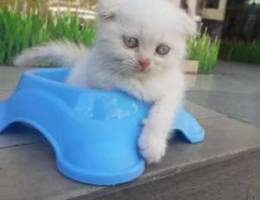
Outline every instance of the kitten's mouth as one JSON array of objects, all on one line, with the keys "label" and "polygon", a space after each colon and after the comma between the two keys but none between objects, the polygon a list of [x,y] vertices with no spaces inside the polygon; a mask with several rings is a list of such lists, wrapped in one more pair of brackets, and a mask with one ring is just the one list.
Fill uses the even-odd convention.
[{"label": "kitten's mouth", "polygon": [[135,72],[140,73],[146,73],[151,70],[150,69],[149,67],[143,67],[139,65],[136,65],[135,68]]}]

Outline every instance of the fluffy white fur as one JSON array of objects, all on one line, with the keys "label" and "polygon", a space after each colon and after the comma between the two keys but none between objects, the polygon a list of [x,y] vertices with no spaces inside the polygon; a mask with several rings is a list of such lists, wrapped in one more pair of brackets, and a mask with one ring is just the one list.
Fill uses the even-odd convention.
[{"label": "fluffy white fur", "polygon": [[[57,62],[63,65],[73,66],[71,72],[67,79],[67,83],[82,87],[94,87],[108,89],[118,88],[138,98],[153,104],[139,140],[139,147],[142,154],[148,163],[157,162],[162,158],[166,151],[168,134],[177,109],[181,102],[184,94],[185,86],[184,77],[181,65],[185,52],[186,47],[185,42],[187,36],[195,32],[195,24],[188,15],[179,8],[174,0],[100,0],[98,12],[98,28],[96,44],[88,51],[80,46],[66,42],[48,43],[46,45],[27,50],[16,59],[15,64],[18,66],[25,66],[38,64],[39,60],[46,59]],[[138,37],[139,43],[138,49],[130,49],[125,46],[122,39],[123,35]],[[168,55],[162,56],[158,55],[155,51],[157,46],[162,43],[167,44],[172,48]],[[151,64],[148,70],[142,72],[138,70],[138,59],[147,58],[151,60]]]},{"label": "fluffy white fur", "polygon": [[[186,3],[188,8],[187,7],[188,11],[187,9],[189,15],[196,21],[200,21],[200,17],[198,16],[197,15],[197,0],[185,0]],[[181,4],[183,0],[175,0],[177,5],[181,7]]]}]

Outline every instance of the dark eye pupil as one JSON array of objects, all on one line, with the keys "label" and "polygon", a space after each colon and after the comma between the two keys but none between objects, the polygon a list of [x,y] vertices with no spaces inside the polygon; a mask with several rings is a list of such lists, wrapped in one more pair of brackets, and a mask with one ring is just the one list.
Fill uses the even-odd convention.
[{"label": "dark eye pupil", "polygon": [[134,38],[130,38],[128,41],[129,46],[134,46],[136,44],[136,40]]},{"label": "dark eye pupil", "polygon": [[138,47],[139,43],[138,45],[138,39],[137,39],[133,37],[123,37],[124,42],[127,47],[130,48],[134,48]]},{"label": "dark eye pupil", "polygon": [[170,47],[169,47],[166,45],[159,45],[156,50],[156,52],[160,55],[167,55],[170,51]]}]

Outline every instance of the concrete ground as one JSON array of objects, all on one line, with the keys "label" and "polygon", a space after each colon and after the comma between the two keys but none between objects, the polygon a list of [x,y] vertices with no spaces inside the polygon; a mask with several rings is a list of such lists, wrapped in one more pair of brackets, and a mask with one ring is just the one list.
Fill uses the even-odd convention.
[{"label": "concrete ground", "polygon": [[187,99],[195,103],[214,110],[232,118],[247,122],[256,126],[260,127],[260,66],[254,65],[250,65],[238,63],[224,62],[219,62],[216,69],[214,74],[208,75],[189,76],[189,80],[191,81],[189,92],[187,94]]},{"label": "concrete ground", "polygon": [[[0,200],[19,199],[58,199],[111,199],[116,200],[141,199],[168,200],[172,199],[215,200],[253,200],[260,199],[260,162],[259,158],[260,152],[260,131],[258,122],[260,118],[259,105],[260,68],[234,63],[219,62],[215,75],[188,75],[189,85],[189,90],[186,97],[190,102],[186,103],[187,108],[199,121],[206,130],[207,136],[204,143],[194,145],[188,144],[184,141],[179,139],[171,141],[166,155],[162,162],[148,167],[145,174],[131,184],[108,188],[85,185],[67,179],[58,172],[55,166],[55,157],[50,146],[36,130],[25,129],[17,131],[9,130],[0,136]],[[15,68],[0,67],[0,99],[6,98],[16,86],[18,78],[23,70]]]}]

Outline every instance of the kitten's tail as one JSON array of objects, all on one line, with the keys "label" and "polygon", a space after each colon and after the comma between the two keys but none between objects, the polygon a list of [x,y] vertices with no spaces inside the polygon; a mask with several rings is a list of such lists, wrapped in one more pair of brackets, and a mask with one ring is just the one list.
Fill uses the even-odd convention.
[{"label": "kitten's tail", "polygon": [[67,41],[59,41],[55,42],[49,42],[41,46],[36,47],[24,50],[22,53],[15,58],[14,63],[15,66],[24,67],[29,67],[36,66],[42,63],[42,62],[50,64],[55,64],[68,67],[73,67],[80,57],[85,56],[86,56],[87,52],[87,48],[84,45],[80,44],[79,45],[75,43]]}]

